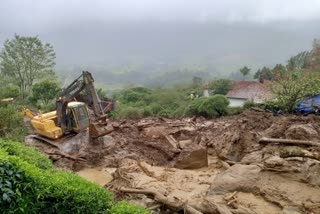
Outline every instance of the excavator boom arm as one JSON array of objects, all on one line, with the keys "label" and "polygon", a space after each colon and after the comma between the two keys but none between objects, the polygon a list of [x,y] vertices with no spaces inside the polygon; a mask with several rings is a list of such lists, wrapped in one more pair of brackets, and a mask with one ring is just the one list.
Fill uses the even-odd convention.
[{"label": "excavator boom arm", "polygon": [[80,93],[84,90],[86,90],[88,95],[92,98],[93,103],[93,107],[94,113],[96,117],[101,118],[105,117],[105,115],[101,105],[101,102],[96,92],[94,85],[94,80],[90,72],[86,71],[83,71],[82,75],[81,75],[76,79],[66,88],[61,92],[56,102],[57,108],[57,120],[58,126],[60,126],[63,131],[67,130],[67,117],[66,112],[68,104],[71,101]]}]

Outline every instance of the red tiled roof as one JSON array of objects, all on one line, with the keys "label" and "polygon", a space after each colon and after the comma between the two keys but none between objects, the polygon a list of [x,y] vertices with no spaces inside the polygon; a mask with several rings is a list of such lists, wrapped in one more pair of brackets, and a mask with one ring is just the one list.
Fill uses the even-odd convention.
[{"label": "red tiled roof", "polygon": [[248,100],[256,101],[265,99],[271,96],[271,92],[267,86],[266,85],[259,82],[253,81],[235,81],[232,90],[229,91],[226,95],[226,97],[233,98],[250,99]]}]

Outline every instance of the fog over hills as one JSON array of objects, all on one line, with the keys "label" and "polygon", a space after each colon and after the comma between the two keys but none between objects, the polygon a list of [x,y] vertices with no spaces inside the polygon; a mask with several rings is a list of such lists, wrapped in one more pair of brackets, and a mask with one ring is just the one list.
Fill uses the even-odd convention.
[{"label": "fog over hills", "polygon": [[[278,63],[285,63],[288,58],[302,51],[311,49],[312,39],[320,37],[319,17],[316,12],[320,4],[316,3],[308,7],[304,4],[299,4],[295,1],[287,1],[288,5],[273,0],[269,3],[259,4],[254,1],[247,0],[240,4],[235,1],[229,0],[224,3],[213,2],[204,0],[186,2],[177,0],[160,2],[153,0],[154,5],[144,0],[132,2],[128,0],[118,4],[114,2],[108,3],[101,1],[87,1],[77,4],[76,0],[67,4],[60,0],[44,3],[40,1],[28,1],[34,3],[33,7],[27,4],[21,6],[17,0],[11,1],[4,0],[3,5],[8,8],[0,16],[1,21],[0,42],[4,43],[5,39],[13,37],[14,33],[31,36],[38,35],[42,41],[52,43],[57,55],[57,71],[66,75],[85,69],[89,69],[99,74],[105,83],[123,83],[130,82],[141,84],[158,77],[160,73],[181,70],[209,73],[213,77],[228,76],[231,72],[235,72],[245,64],[254,70],[265,65],[272,67]],[[26,13],[26,8],[32,8],[33,14]],[[287,10],[276,10],[279,5]],[[19,14],[14,12],[17,6]],[[10,20],[9,24],[3,20]]]}]

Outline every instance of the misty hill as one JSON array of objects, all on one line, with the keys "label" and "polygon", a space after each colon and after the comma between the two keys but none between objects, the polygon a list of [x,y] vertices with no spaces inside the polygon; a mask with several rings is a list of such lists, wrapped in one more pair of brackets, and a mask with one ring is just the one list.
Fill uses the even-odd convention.
[{"label": "misty hill", "polygon": [[[320,36],[320,28],[315,21],[293,22],[270,22],[265,24],[257,23],[240,22],[232,23],[198,22],[132,21],[115,21],[105,22],[92,20],[65,24],[56,25],[48,30],[40,30],[39,37],[44,41],[52,44],[57,54],[57,71],[65,77],[75,75],[86,69],[94,73],[100,83],[107,84],[123,84],[130,83],[155,86],[164,86],[163,82],[159,83],[160,80],[169,81],[168,72],[178,71],[182,81],[195,73],[202,72],[202,76],[209,78],[218,78],[222,76],[228,76],[232,72],[237,72],[240,67],[246,65],[255,70],[263,66],[273,66],[278,63],[285,63],[288,58],[301,51],[311,49],[312,39]],[[0,35],[0,41],[12,37],[13,33],[7,32]],[[30,35],[30,31],[16,33]],[[182,71],[187,71],[189,75],[183,75]]]}]

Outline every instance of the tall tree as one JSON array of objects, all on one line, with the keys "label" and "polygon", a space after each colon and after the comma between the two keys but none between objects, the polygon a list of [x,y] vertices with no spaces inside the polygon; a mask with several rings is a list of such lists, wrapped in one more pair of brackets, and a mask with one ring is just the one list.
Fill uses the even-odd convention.
[{"label": "tall tree", "polygon": [[272,80],[273,76],[271,69],[268,68],[264,66],[262,69],[258,69],[258,70],[254,75],[254,79],[258,79],[259,81],[268,80]]},{"label": "tall tree", "polygon": [[245,75],[246,77],[249,73],[251,69],[246,66],[244,66],[244,67],[240,69],[240,72],[243,76],[243,81],[245,79]]},{"label": "tall tree", "polygon": [[288,61],[287,68],[287,70],[300,70],[306,67],[308,58],[310,56],[310,52],[306,51],[302,52],[301,52],[295,56],[291,57]]},{"label": "tall tree", "polygon": [[302,98],[318,93],[320,90],[320,78],[319,74],[311,72],[306,72],[301,70],[295,71],[288,70],[288,71],[280,73],[274,73],[273,85],[270,85],[272,91],[274,95],[275,101],[278,107],[280,107],[284,110],[290,112],[292,111],[296,101]]},{"label": "tall tree", "polygon": [[227,79],[220,79],[216,80],[209,82],[208,86],[209,90],[209,93],[212,95],[219,94],[224,95],[228,93],[231,90],[232,86],[232,81]]},{"label": "tall tree", "polygon": [[4,75],[14,77],[17,81],[22,97],[25,98],[26,92],[30,92],[32,86],[35,80],[39,79],[46,74],[53,73],[53,68],[55,64],[55,53],[52,46],[46,42],[44,45],[38,37],[27,37],[16,35],[13,39],[5,41],[3,49],[0,54],[1,64],[0,62],[1,74]]},{"label": "tall tree", "polygon": [[34,84],[34,85],[32,88],[32,90],[33,94],[31,99],[35,101],[40,101],[44,104],[46,105],[48,104],[50,100],[52,100],[57,97],[58,94],[60,90],[59,86],[57,82],[48,80],[44,80],[44,81]]}]

